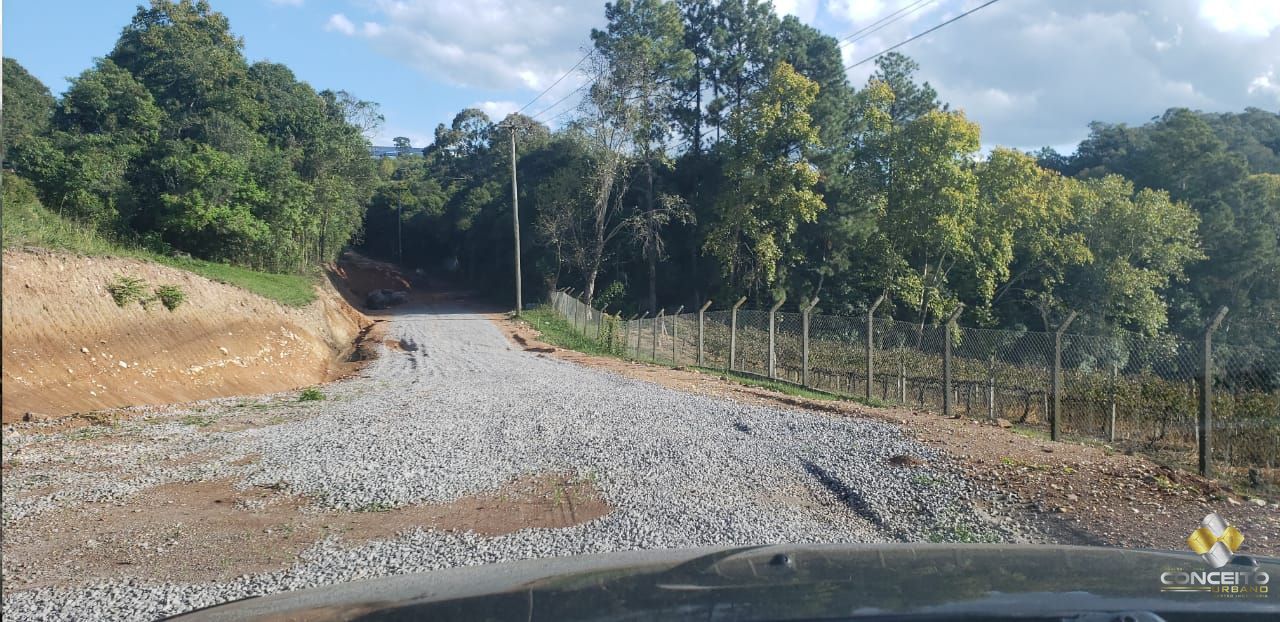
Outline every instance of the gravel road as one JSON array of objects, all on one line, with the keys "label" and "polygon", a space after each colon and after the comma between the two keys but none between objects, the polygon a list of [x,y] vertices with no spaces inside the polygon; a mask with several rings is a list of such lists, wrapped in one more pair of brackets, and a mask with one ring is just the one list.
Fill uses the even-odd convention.
[{"label": "gravel road", "polygon": [[[244,486],[272,485],[337,509],[355,510],[448,500],[493,489],[524,475],[563,471],[591,481],[614,510],[604,517],[562,529],[526,529],[498,537],[420,529],[353,547],[333,537],[317,543],[289,568],[219,583],[167,584],[128,582],[7,590],[2,610],[6,620],[149,619],[237,598],[360,578],[527,558],[649,548],[788,542],[866,542],[948,540],[998,536],[974,517],[971,500],[982,493],[932,450],[907,438],[893,425],[795,410],[762,407],[675,391],[520,350],[484,317],[444,303],[408,309],[388,321],[387,336],[404,344],[403,351],[388,349],[357,377],[328,386],[326,401],[259,414],[272,425],[221,432],[199,430],[186,409],[166,409],[102,432],[119,443],[85,442],[86,429],[47,435],[26,428],[5,436],[5,461],[21,452],[22,468],[5,474],[3,507],[6,529],[18,531],[50,510],[121,497],[164,482],[234,477]],[[131,475],[118,479],[56,466],[97,461]],[[165,466],[158,456],[200,452],[210,458],[194,465]],[[27,473],[57,492],[29,494],[37,485]],[[894,466],[896,455],[920,460],[912,466]],[[23,572],[5,565],[6,580]],[[207,412],[223,412],[225,400]]]}]

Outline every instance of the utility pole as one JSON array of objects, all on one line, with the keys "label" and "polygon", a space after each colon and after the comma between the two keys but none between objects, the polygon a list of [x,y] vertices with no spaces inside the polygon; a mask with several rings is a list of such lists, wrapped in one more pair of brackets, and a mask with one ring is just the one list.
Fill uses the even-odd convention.
[{"label": "utility pole", "polygon": [[402,224],[402,201],[397,201],[397,253],[398,261],[403,262],[402,241],[402,234],[401,230]]},{"label": "utility pole", "polygon": [[514,241],[515,273],[515,284],[516,302],[515,313],[517,317],[522,313],[522,280],[520,242],[520,232],[518,202],[518,192],[516,170],[516,159],[515,124],[502,124],[498,127],[505,127],[509,130],[511,153],[511,171]]}]

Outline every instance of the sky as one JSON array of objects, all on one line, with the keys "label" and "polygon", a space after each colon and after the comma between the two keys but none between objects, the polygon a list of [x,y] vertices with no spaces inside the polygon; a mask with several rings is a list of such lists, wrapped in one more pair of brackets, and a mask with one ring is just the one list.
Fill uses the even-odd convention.
[{"label": "sky", "polygon": [[[898,49],[921,64],[919,78],[933,84],[942,99],[981,124],[984,149],[999,145],[1030,149],[1048,145],[1068,153],[1087,134],[1091,120],[1140,124],[1177,105],[1214,112],[1239,111],[1249,106],[1280,111],[1280,0],[1002,0]],[[282,62],[317,89],[343,89],[380,104],[387,120],[373,141],[389,145],[393,136],[408,136],[416,147],[428,144],[438,123],[447,123],[462,108],[479,107],[496,119],[524,106],[563,75],[563,79],[524,111],[542,121],[563,119],[560,113],[574,106],[575,96],[547,109],[587,79],[570,69],[588,48],[590,28],[603,25],[603,0],[210,0],[214,9],[226,13],[236,34],[244,38],[247,59]],[[17,60],[58,94],[97,57],[107,54],[134,12],[135,1],[4,0],[2,53]],[[906,6],[901,18],[842,47],[846,65],[855,63],[980,4],[986,0],[774,0],[774,8],[841,39]],[[852,84],[863,85],[874,67],[870,62],[848,70]]]}]

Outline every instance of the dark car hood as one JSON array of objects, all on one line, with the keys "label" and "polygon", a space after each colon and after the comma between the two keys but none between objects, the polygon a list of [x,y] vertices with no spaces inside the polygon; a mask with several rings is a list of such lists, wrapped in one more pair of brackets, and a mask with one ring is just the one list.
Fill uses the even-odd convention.
[{"label": "dark car hood", "polygon": [[[771,620],[912,617],[934,619],[994,616],[1058,619],[1093,612],[1157,612],[1170,619],[1191,619],[1230,613],[1233,618],[1280,615],[1280,596],[1252,593],[1228,595],[1203,591],[1164,591],[1162,573],[1213,571],[1197,556],[1187,553],[1062,546],[1010,545],[902,545],[791,545],[644,551],[533,560],[388,577],[253,598],[181,615],[181,620],[366,620],[413,619],[450,620]],[[1222,571],[1278,576],[1280,559],[1239,557]]]}]

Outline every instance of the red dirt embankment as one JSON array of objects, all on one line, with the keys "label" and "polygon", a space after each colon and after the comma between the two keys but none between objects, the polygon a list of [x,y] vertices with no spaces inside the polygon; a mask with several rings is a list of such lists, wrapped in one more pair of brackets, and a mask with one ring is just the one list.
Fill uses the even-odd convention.
[{"label": "red dirt embankment", "polygon": [[[306,307],[290,308],[241,289],[180,270],[136,259],[91,257],[30,249],[3,252],[3,422],[19,420],[31,412],[36,419],[117,407],[191,401],[233,395],[282,391],[330,380],[343,371],[345,354],[369,320],[349,305],[328,282],[319,287],[317,299]],[[136,302],[118,307],[105,286],[119,275],[143,279],[151,286],[177,285],[187,298],[174,312],[156,302],[145,309]]]}]

